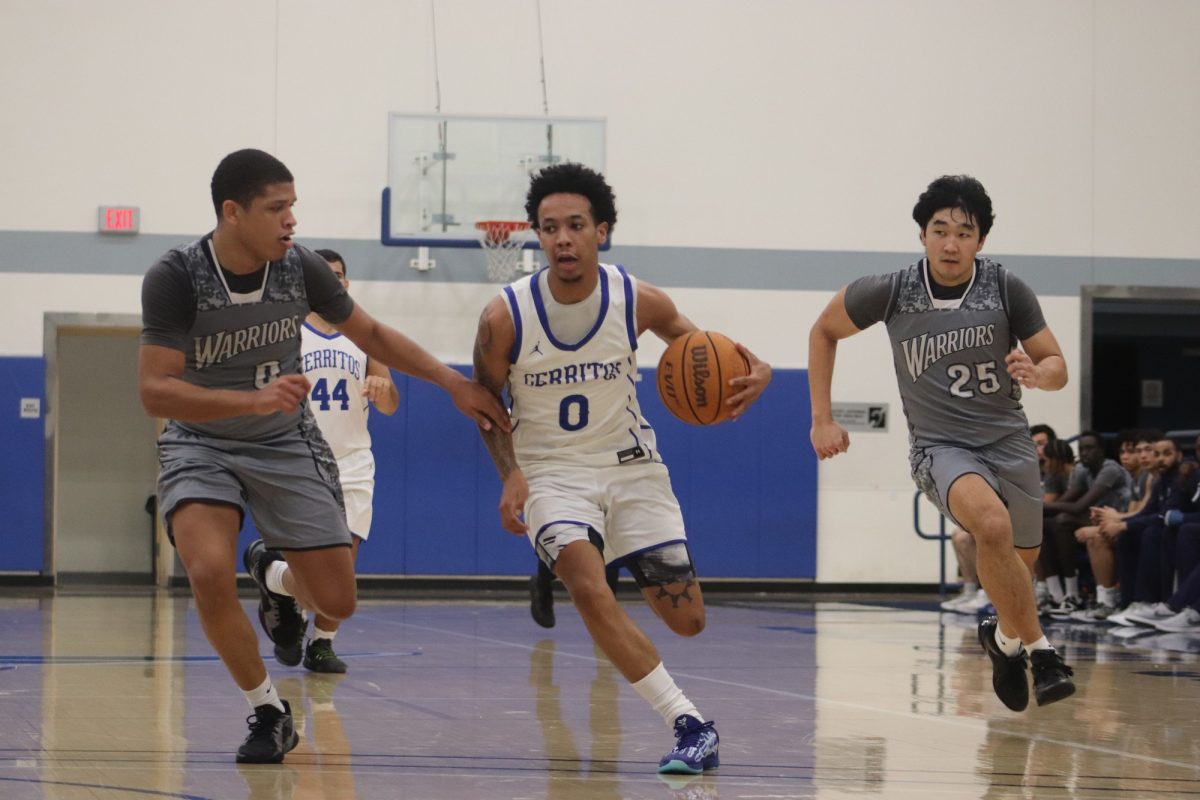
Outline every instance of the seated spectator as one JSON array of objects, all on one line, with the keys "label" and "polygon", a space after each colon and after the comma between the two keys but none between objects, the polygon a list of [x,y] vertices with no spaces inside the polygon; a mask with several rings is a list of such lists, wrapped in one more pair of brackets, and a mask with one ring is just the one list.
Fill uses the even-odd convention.
[{"label": "seated spectator", "polygon": [[[1133,432],[1133,459],[1128,458],[1128,445],[1121,446],[1128,464],[1137,469],[1136,476],[1131,475],[1131,501],[1124,511],[1104,505],[1090,508],[1091,525],[1076,529],[1076,539],[1086,546],[1089,560],[1096,583],[1096,602],[1094,606],[1071,615],[1074,620],[1095,623],[1107,623],[1110,617],[1131,601],[1122,599],[1117,587],[1116,543],[1120,533],[1116,523],[1141,511],[1151,496],[1153,482],[1157,472],[1155,445],[1164,435],[1160,430],[1147,429]],[[1110,520],[1110,525],[1101,526],[1105,520]]]},{"label": "seated spectator", "polygon": [[1185,476],[1189,476],[1200,470],[1200,434],[1198,434],[1193,443],[1193,453],[1191,457],[1186,457],[1181,466],[1181,470]]},{"label": "seated spectator", "polygon": [[1089,509],[1097,504],[1121,509],[1128,505],[1131,492],[1130,478],[1117,462],[1105,458],[1104,445],[1100,435],[1093,431],[1083,431],[1078,438],[1079,460],[1071,472],[1066,492],[1056,500],[1044,504],[1044,539],[1038,562],[1039,568],[1045,576],[1047,588],[1056,605],[1045,612],[1051,616],[1064,619],[1083,609],[1078,580],[1076,530],[1089,524]]},{"label": "seated spectator", "polygon": [[1139,624],[1153,625],[1175,614],[1165,603],[1174,591],[1176,526],[1168,526],[1164,519],[1169,511],[1180,511],[1185,501],[1190,499],[1192,491],[1188,481],[1179,475],[1181,452],[1173,440],[1165,438],[1156,443],[1158,475],[1149,499],[1141,512],[1125,519],[1106,518],[1100,524],[1102,532],[1117,537],[1117,563],[1123,601],[1128,601],[1128,605],[1122,612],[1109,616],[1109,621],[1120,625]]},{"label": "seated spectator", "polygon": [[[1041,483],[1042,487],[1044,504],[1054,502],[1066,492],[1075,458],[1069,444],[1060,440],[1054,440],[1047,443],[1043,450]],[[1054,583],[1057,591],[1059,584],[1059,576],[1053,570],[1054,560],[1044,555],[1052,534],[1047,529],[1044,517],[1042,553],[1034,564],[1035,594],[1040,615],[1048,615],[1062,603],[1062,596],[1056,601],[1049,588],[1049,583]]]},{"label": "seated spectator", "polygon": [[1133,516],[1141,511],[1149,499],[1152,485],[1159,473],[1156,446],[1158,442],[1165,438],[1165,433],[1156,429],[1146,429],[1138,432],[1135,443],[1135,452],[1139,469],[1137,473],[1130,472],[1135,481],[1133,494],[1129,508],[1123,513],[1123,517]]},{"label": "seated spectator", "polygon": [[[1132,500],[1126,514],[1131,515],[1139,510],[1146,500],[1155,472],[1153,466],[1153,444],[1162,436],[1155,436],[1151,433],[1135,430],[1126,430],[1118,433],[1119,463],[1129,473],[1133,480]],[[1144,466],[1137,447],[1145,439],[1148,463]]]},{"label": "seated spectator", "polygon": [[[1031,425],[1030,432],[1037,452],[1043,498],[1043,502],[1049,502],[1057,498],[1066,488],[1051,487],[1051,491],[1047,491],[1046,480],[1046,462],[1045,449],[1050,442],[1057,441],[1057,435],[1053,428],[1045,424]],[[1035,592],[1035,599],[1040,613],[1058,604],[1051,597],[1039,565],[1035,562],[1033,569]]]},{"label": "seated spectator", "polygon": [[1030,434],[1036,448],[1040,467],[1044,473],[1044,452],[1046,445],[1052,441],[1056,441],[1058,438],[1053,428],[1045,424],[1038,424],[1030,427]]},{"label": "seated spectator", "polygon": [[[1178,522],[1178,535],[1176,547],[1176,564],[1179,580],[1178,587],[1166,603],[1173,615],[1155,622],[1154,627],[1165,632],[1200,633],[1200,483],[1193,483],[1194,489],[1185,504],[1189,510],[1180,510],[1177,514],[1169,511],[1164,515],[1164,521],[1169,525]],[[1194,480],[1197,474],[1194,470],[1187,478]]]}]

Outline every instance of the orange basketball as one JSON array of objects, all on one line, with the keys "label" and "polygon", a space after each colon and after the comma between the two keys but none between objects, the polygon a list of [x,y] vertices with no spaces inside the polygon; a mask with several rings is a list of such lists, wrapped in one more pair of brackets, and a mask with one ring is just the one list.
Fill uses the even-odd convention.
[{"label": "orange basketball", "polygon": [[737,392],[728,383],[730,379],[748,375],[750,370],[748,362],[731,340],[722,334],[710,331],[694,331],[674,339],[663,354],[658,365],[657,384],[660,397],[667,408],[675,417],[689,424],[703,426],[717,424],[729,418],[731,408],[724,401]]}]

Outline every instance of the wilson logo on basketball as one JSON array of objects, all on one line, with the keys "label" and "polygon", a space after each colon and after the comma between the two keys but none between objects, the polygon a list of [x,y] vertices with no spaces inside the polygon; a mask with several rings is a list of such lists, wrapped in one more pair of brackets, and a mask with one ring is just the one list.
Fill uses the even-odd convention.
[{"label": "wilson logo on basketball", "polygon": [[691,363],[691,376],[693,391],[693,399],[696,406],[707,407],[708,401],[707,383],[710,376],[708,347],[707,343],[690,348],[689,352]]},{"label": "wilson logo on basketball", "polygon": [[749,363],[729,338],[713,331],[692,331],[677,338],[668,345],[658,363],[657,386],[660,398],[668,411],[681,421],[694,425],[712,425],[729,418],[732,409],[726,401],[731,391],[736,391],[728,381],[749,375]]}]

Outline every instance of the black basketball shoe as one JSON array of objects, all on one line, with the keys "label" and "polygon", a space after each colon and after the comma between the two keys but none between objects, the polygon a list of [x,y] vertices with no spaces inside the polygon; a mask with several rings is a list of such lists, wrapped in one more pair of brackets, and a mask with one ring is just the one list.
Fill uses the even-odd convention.
[{"label": "black basketball shoe", "polygon": [[539,573],[531,577],[529,582],[530,602],[530,610],[533,620],[540,626],[544,628],[553,628],[556,623],[552,582],[552,578],[546,580],[539,569]]},{"label": "black basketball shoe", "polygon": [[321,673],[330,673],[341,674],[347,671],[347,664],[337,656],[332,647],[332,641],[326,638],[310,639],[305,651],[303,661],[303,666],[310,671]]},{"label": "black basketball shoe", "polygon": [[1061,655],[1055,649],[1034,649],[1030,654],[1031,669],[1033,677],[1036,701],[1038,706],[1046,705],[1067,698],[1075,692],[1075,686],[1071,678],[1073,671],[1064,661]]},{"label": "black basketball shoe", "polygon": [[1012,711],[1024,711],[1028,707],[1029,692],[1026,674],[1026,652],[1022,646],[1016,655],[1010,657],[1001,651],[995,640],[995,634],[998,627],[998,622],[996,616],[987,616],[979,623],[978,632],[979,641],[992,662],[993,675],[992,680],[994,691],[1003,704]]},{"label": "black basketball shoe", "polygon": [[243,561],[247,571],[255,581],[260,593],[258,616],[263,629],[274,644],[274,653],[277,660],[287,666],[296,666],[301,662],[303,655],[303,639],[306,627],[306,622],[299,606],[294,598],[268,591],[266,579],[266,569],[271,562],[285,560],[278,552],[267,550],[261,540],[256,540],[245,551]]},{"label": "black basketball shoe", "polygon": [[246,719],[251,731],[243,743],[238,749],[236,759],[237,763],[281,763],[285,754],[297,746],[299,738],[295,730],[289,704],[286,700],[281,700],[285,710],[281,711],[272,704],[267,704],[255,707],[253,714]]}]

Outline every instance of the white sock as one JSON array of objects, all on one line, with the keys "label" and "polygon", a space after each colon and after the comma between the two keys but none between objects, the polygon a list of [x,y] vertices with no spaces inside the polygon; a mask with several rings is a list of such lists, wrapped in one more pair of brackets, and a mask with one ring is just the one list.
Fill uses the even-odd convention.
[{"label": "white sock", "polygon": [[266,569],[266,582],[268,590],[277,594],[288,596],[293,596],[284,587],[283,580],[283,576],[289,567],[285,561],[280,560],[271,562]]},{"label": "white sock", "polygon": [[271,704],[281,711],[286,711],[271,680],[269,674],[262,684],[254,689],[243,692],[252,709],[259,706]]},{"label": "white sock", "polygon": [[660,662],[647,676],[631,684],[632,688],[660,714],[668,726],[672,727],[677,717],[683,714],[691,715],[700,722],[705,722],[694,705],[682,692]]},{"label": "white sock", "polygon": [[1080,598],[1078,575],[1064,578],[1066,595],[1073,597]]},{"label": "white sock", "polygon": [[326,639],[332,641],[338,631],[328,631],[321,629],[314,624],[312,636],[311,638],[315,640],[318,639]]},{"label": "white sock", "polygon": [[1061,603],[1065,596],[1064,590],[1060,576],[1055,575],[1053,576],[1048,576],[1046,580],[1046,585],[1052,599],[1057,603]]},{"label": "white sock", "polygon": [[1052,645],[1048,642],[1047,638],[1043,635],[1037,640],[1031,643],[1026,644],[1026,649],[1030,651],[1045,649],[1053,649]]},{"label": "white sock", "polygon": [[1000,629],[998,624],[995,633],[995,641],[1000,650],[1007,656],[1014,656],[1019,652],[1021,645],[1020,639],[1016,636],[1010,637],[1005,636]]},{"label": "white sock", "polygon": [[1039,601],[1043,598],[1049,596],[1049,591],[1045,581],[1040,580],[1035,582],[1034,586],[1035,590],[1035,596]]},{"label": "white sock", "polygon": [[973,597],[976,592],[978,591],[979,587],[978,583],[973,581],[964,581],[962,585],[962,593],[964,596]]},{"label": "white sock", "polygon": [[1110,606],[1116,606],[1118,599],[1118,590],[1115,586],[1111,587],[1098,586],[1097,589],[1098,600],[1100,604]]}]

